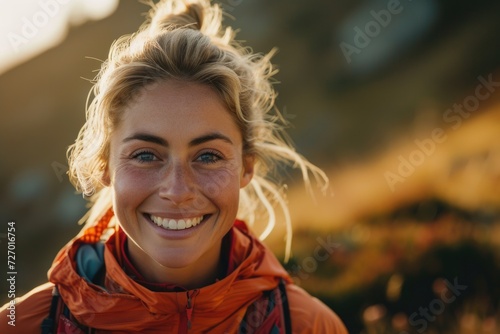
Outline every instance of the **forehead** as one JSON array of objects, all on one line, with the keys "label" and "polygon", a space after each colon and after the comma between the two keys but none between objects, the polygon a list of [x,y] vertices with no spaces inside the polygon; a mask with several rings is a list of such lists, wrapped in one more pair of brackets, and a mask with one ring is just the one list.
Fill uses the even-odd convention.
[{"label": "forehead", "polygon": [[121,132],[132,132],[137,131],[150,132],[167,137],[171,134],[181,135],[187,132],[196,133],[219,131],[226,132],[233,136],[242,137],[231,113],[221,99],[218,93],[210,86],[198,83],[173,80],[169,80],[152,84],[144,88],[132,102],[124,108],[117,129]]},{"label": "forehead", "polygon": [[210,110],[223,109],[227,112],[229,112],[215,90],[208,85],[192,82],[176,80],[167,80],[153,83],[142,88],[137,96],[125,107],[125,111],[130,110],[149,109],[147,110],[162,112],[174,111],[187,113],[189,110],[210,109]]}]

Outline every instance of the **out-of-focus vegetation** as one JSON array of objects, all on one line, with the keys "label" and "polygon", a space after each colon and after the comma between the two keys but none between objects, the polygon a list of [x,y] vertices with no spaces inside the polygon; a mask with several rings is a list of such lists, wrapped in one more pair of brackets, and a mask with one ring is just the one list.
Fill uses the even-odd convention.
[{"label": "out-of-focus vegetation", "polygon": [[[430,159],[420,166],[420,172],[412,174],[402,186],[405,194],[383,190],[383,171],[392,167],[383,163],[386,153],[360,166],[348,166],[332,178],[335,196],[310,209],[298,203],[310,203],[305,194],[296,193],[290,200],[301,219],[296,225],[294,237],[294,259],[286,265],[289,271],[300,285],[329,304],[343,319],[352,333],[466,333],[483,334],[500,332],[500,202],[498,194],[500,178],[500,145],[496,138],[500,132],[500,119],[496,106],[457,131]],[[359,203],[343,209],[336,207],[357,198]],[[335,228],[327,229],[324,220],[329,218],[335,221]],[[405,151],[402,145],[387,155],[394,156]],[[365,189],[364,184],[370,184],[374,189]],[[335,180],[342,180],[336,189]],[[434,159],[440,160],[440,164],[432,163]],[[414,143],[410,141],[409,146],[414,149]],[[365,196],[365,190],[372,196]]]},{"label": "out-of-focus vegetation", "polygon": [[[500,289],[497,281],[500,276],[500,229],[497,221],[493,223],[480,218],[448,212],[447,208],[437,215],[420,221],[410,217],[381,217],[332,233],[332,239],[337,245],[330,257],[323,261],[313,261],[307,257],[314,256],[310,251],[318,245],[317,239],[325,238],[324,234],[309,230],[296,232],[295,242],[300,246],[293,261],[287,267],[303,287],[326,302],[339,314],[353,333],[359,333],[363,327],[365,333],[399,333],[404,330],[410,333],[421,333],[423,329],[436,333],[498,333],[500,310]],[[447,285],[462,287],[456,296]],[[443,205],[434,201],[423,204],[435,208]]]}]

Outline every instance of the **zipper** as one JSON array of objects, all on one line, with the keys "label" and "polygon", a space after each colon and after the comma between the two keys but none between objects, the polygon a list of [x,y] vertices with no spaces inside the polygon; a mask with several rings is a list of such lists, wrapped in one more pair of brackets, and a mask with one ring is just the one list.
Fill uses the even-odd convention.
[{"label": "zipper", "polygon": [[187,300],[185,312],[186,320],[186,327],[187,327],[185,332],[187,333],[187,331],[191,329],[192,325],[192,315],[194,304],[194,298],[199,292],[199,290],[195,289],[196,290],[188,291],[186,292],[187,296]]}]

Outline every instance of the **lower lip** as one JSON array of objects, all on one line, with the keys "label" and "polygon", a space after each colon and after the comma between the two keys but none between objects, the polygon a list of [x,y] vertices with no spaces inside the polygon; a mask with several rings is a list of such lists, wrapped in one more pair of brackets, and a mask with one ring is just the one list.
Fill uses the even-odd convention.
[{"label": "lower lip", "polygon": [[179,230],[167,229],[159,226],[151,220],[150,215],[144,213],[143,217],[144,216],[147,221],[154,229],[157,234],[162,237],[168,239],[183,239],[189,237],[198,231],[211,216],[212,215],[204,215],[203,220],[199,224],[194,227]]}]

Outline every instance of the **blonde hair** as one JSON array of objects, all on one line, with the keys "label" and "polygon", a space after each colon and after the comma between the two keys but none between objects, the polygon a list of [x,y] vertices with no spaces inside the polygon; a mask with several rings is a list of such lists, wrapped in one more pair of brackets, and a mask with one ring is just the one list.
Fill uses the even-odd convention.
[{"label": "blonde hair", "polygon": [[77,189],[87,196],[93,195],[93,204],[85,218],[90,226],[99,215],[112,206],[110,191],[102,182],[109,154],[109,141],[112,131],[120,121],[121,112],[141,91],[163,80],[175,79],[201,83],[211,86],[232,113],[243,137],[243,153],[255,156],[254,176],[249,186],[242,189],[238,217],[253,226],[258,212],[265,212],[268,218],[260,238],[264,240],[274,228],[276,219],[276,206],[283,212],[286,228],[286,258],[290,255],[292,233],[290,216],[283,190],[277,177],[276,168],[284,162],[300,169],[307,189],[311,190],[311,174],[325,191],[328,183],[325,173],[296,152],[290,144],[283,130],[286,125],[286,121],[275,106],[276,93],[272,85],[272,78],[276,71],[270,60],[275,52],[274,50],[265,55],[254,54],[235,40],[235,31],[229,27],[222,28],[222,12],[219,6],[206,0],[185,1],[179,0],[162,0],[158,4],[150,3],[149,17],[136,33],[120,37],[111,47],[108,60],[103,63],[89,96],[93,95],[91,102],[87,102],[87,119],[74,144],[68,149],[69,171],[70,179]]}]

